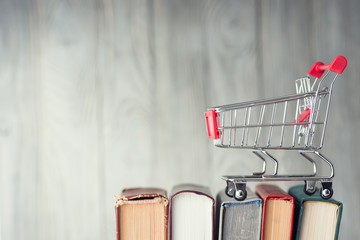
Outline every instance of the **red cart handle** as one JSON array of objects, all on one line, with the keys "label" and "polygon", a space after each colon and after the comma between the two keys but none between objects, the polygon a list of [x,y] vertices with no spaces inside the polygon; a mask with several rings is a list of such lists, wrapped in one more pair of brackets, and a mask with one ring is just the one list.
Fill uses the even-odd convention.
[{"label": "red cart handle", "polygon": [[315,62],[311,67],[308,72],[308,75],[312,76],[316,78],[321,78],[322,75],[325,70],[331,71],[340,74],[342,74],[347,65],[347,61],[345,57],[341,56],[338,56],[334,58],[334,59],[331,63],[326,65],[321,62]]},{"label": "red cart handle", "polygon": [[216,110],[209,110],[204,113],[205,115],[206,124],[208,136],[209,139],[213,139],[214,140],[219,138],[219,133],[216,119],[217,115],[218,114],[214,111]]}]

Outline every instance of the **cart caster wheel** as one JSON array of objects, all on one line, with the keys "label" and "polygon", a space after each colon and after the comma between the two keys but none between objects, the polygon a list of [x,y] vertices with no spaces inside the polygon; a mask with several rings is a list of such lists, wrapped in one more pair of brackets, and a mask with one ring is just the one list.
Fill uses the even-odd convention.
[{"label": "cart caster wheel", "polygon": [[327,199],[331,198],[333,194],[332,183],[333,182],[322,182],[321,185],[322,183],[321,192],[320,190],[320,195],[323,199]]},{"label": "cart caster wheel", "polygon": [[312,190],[307,190],[305,186],[304,189],[305,190],[303,190],[305,194],[306,194],[310,196],[312,195],[316,192],[316,188],[315,188]]},{"label": "cart caster wheel", "polygon": [[305,181],[305,185],[303,190],[305,194],[309,195],[313,195],[316,191],[316,182],[314,181]]},{"label": "cart caster wheel", "polygon": [[225,189],[225,194],[230,197],[234,197],[235,188],[234,183],[230,182],[227,182],[227,185]]},{"label": "cart caster wheel", "polygon": [[239,189],[235,191],[234,198],[239,201],[241,201],[245,199],[246,199],[247,195],[247,192],[248,191]]},{"label": "cart caster wheel", "polygon": [[320,194],[323,199],[328,199],[332,197],[333,193],[333,189],[322,188],[321,191],[321,193]]}]

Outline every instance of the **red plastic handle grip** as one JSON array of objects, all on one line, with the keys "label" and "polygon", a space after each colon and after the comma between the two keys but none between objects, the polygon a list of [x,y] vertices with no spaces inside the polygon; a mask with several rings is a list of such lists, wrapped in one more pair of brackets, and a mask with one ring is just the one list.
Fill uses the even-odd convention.
[{"label": "red plastic handle grip", "polygon": [[315,62],[311,67],[308,72],[308,75],[312,76],[316,78],[321,78],[322,75],[325,70],[331,71],[340,74],[342,74],[347,65],[347,61],[345,57],[341,56],[338,56],[334,58],[334,59],[331,63],[326,65],[321,62]]},{"label": "red plastic handle grip", "polygon": [[209,140],[210,139],[214,139],[214,140],[219,138],[219,132],[218,130],[216,118],[217,114],[215,111],[216,110],[205,111],[205,118],[207,130]]},{"label": "red plastic handle grip", "polygon": [[310,115],[311,111],[312,110],[308,108],[304,110],[298,117],[298,119],[293,121],[293,123],[298,123],[307,122],[306,120],[309,115]]}]

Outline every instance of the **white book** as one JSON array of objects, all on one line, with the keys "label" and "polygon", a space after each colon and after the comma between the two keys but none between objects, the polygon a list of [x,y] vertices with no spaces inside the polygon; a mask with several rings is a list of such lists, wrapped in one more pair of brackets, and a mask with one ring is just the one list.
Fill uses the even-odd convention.
[{"label": "white book", "polygon": [[171,193],[169,201],[169,240],[210,240],[214,239],[214,213],[215,201],[208,187],[191,184],[182,184],[174,187]]}]

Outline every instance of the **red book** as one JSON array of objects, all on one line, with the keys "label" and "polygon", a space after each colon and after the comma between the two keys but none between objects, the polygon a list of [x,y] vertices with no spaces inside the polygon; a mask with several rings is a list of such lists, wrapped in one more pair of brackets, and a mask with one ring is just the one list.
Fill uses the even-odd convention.
[{"label": "red book", "polygon": [[263,200],[263,206],[261,234],[261,240],[291,240],[293,222],[294,210],[294,199],[279,187],[275,185],[260,184],[256,186],[256,192]]}]

